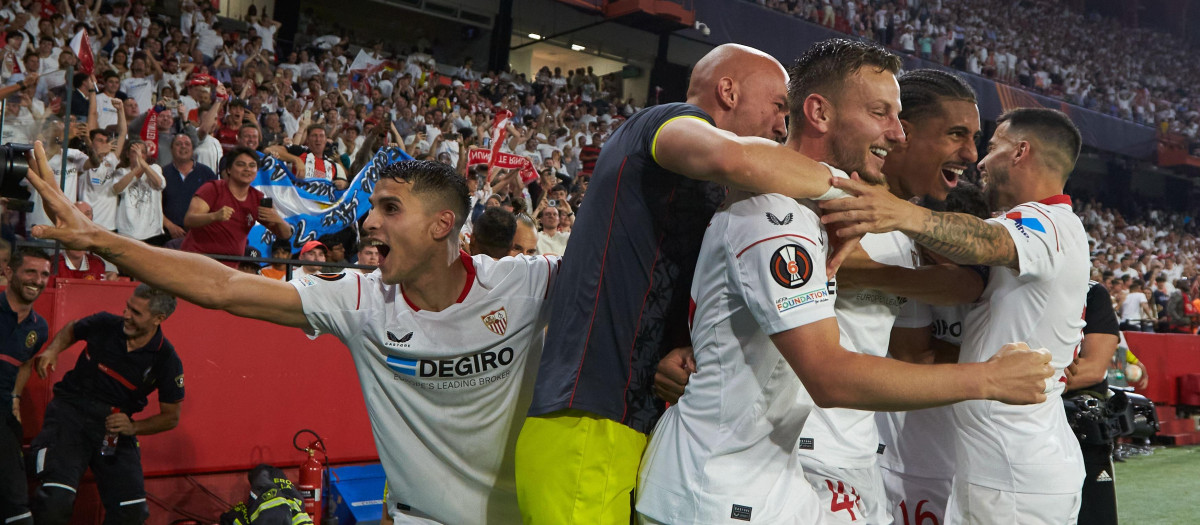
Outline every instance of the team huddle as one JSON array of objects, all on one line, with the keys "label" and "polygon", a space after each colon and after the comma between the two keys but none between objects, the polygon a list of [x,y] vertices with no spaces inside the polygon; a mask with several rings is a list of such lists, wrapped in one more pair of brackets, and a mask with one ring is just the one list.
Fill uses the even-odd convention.
[{"label": "team huddle", "polygon": [[[160,249],[114,234],[90,222],[64,198],[39,144],[28,176],[56,225],[35,227],[34,235],[98,253],[137,279],[202,306],[340,338],[354,359],[389,488],[385,508],[398,523],[668,524],[767,523],[1074,523],[1079,512],[1085,463],[1059,401],[1082,338],[1089,265],[1085,231],[1062,190],[1080,151],[1080,133],[1062,112],[1022,108],[1002,115],[982,160],[975,147],[981,128],[973,90],[955,75],[930,69],[900,73],[900,59],[874,44],[836,39],[814,45],[790,69],[758,50],[731,44],[717,47],[694,66],[686,102],[653,106],[630,117],[604,145],[564,256],[470,257],[459,248],[459,233],[470,209],[466,181],[450,166],[428,161],[399,162],[381,169],[362,235],[380,250],[379,270],[371,274],[309,275],[288,283],[240,273],[202,256]],[[976,161],[983,180],[983,193],[960,177]]]}]

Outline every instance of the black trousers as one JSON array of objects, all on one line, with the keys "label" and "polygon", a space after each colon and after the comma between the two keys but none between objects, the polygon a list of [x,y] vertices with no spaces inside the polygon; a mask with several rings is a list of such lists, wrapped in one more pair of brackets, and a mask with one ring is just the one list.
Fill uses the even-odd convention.
[{"label": "black trousers", "polygon": [[92,470],[106,513],[104,524],[141,524],[148,516],[139,446],[135,436],[120,436],[115,455],[101,456],[100,451],[105,432],[104,420],[110,414],[110,407],[90,400],[61,396],[53,399],[47,408],[42,430],[33,442],[32,462],[34,471],[40,483],[36,493],[33,508],[36,523],[40,525],[65,525],[70,519],[78,483],[88,468]]},{"label": "black trousers", "polygon": [[1102,445],[1088,444],[1081,444],[1086,474],[1082,490],[1081,505],[1078,521],[1079,524],[1098,525],[1114,525],[1118,523],[1113,467],[1111,455],[1113,448],[1111,443]]},{"label": "black trousers", "polygon": [[28,490],[21,446],[23,432],[21,424],[10,411],[4,411],[0,417],[0,523],[32,523],[28,505]]}]

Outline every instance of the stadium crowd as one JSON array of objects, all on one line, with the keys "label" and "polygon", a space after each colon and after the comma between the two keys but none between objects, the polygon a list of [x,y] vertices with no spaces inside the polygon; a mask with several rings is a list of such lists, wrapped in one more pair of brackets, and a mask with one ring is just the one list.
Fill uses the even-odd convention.
[{"label": "stadium crowd", "polygon": [[[559,217],[556,251],[562,250],[574,213],[586,189],[586,178],[607,135],[637,109],[632,99],[620,100],[616,77],[599,78],[588,68],[564,73],[544,68],[532,79],[506,72],[478,73],[469,60],[456,68],[439,65],[426,48],[414,47],[401,56],[383,52],[384,43],[350,42],[314,22],[304,25],[293,53],[275,55],[277,23],[253,10],[241,21],[217,18],[215,9],[185,1],[178,19],[149,10],[150,2],[5,2],[0,17],[8,21],[2,82],[21,88],[10,99],[4,127],[4,142],[28,143],[41,138],[59,163],[67,87],[65,68],[78,62],[69,43],[78,30],[87,30],[95,63],[92,75],[75,74],[70,111],[73,121],[68,158],[69,185],[83,173],[77,196],[92,206],[112,230],[159,245],[186,236],[185,214],[199,184],[226,175],[221,157],[241,145],[288,161],[298,179],[321,177],[341,185],[383,146],[399,146],[418,159],[435,159],[464,169],[469,147],[490,147],[494,112],[502,108],[512,114],[501,151],[529,158],[540,177],[521,179],[515,170],[496,169],[476,191],[477,203],[493,203],[540,218],[547,202],[555,204]],[[354,53],[362,53],[372,66],[369,73],[355,69]],[[39,208],[16,231],[46,221]],[[110,198],[98,187],[112,182],[121,199]],[[118,183],[133,172],[132,183]],[[104,163],[110,148],[114,161]],[[162,214],[152,210],[161,200]],[[122,224],[108,217],[115,212]],[[353,242],[346,244],[353,259]]]},{"label": "stadium crowd", "polygon": [[1193,87],[1200,81],[1189,46],[1173,35],[1144,28],[1125,27],[1116,19],[1075,12],[1063,3],[1049,0],[1023,0],[1015,3],[986,0],[931,1],[925,0],[754,0],[761,4],[842,32],[873,39],[902,52],[1073,103],[1083,107],[1186,136],[1194,143],[1200,138],[1200,98]]},{"label": "stadium crowd", "polygon": [[[522,74],[476,71],[468,58],[457,67],[438,64],[424,40],[403,54],[386,52],[384,42],[354,42],[315,20],[304,21],[292,53],[276,54],[278,22],[252,8],[242,21],[218,18],[214,9],[184,0],[178,18],[151,10],[152,2],[36,2],[9,0],[0,3],[0,19],[6,23],[0,80],[17,87],[4,114],[3,142],[25,143],[41,139],[60,163],[67,84],[65,68],[78,62],[69,42],[80,29],[88,31],[95,66],[92,75],[76,74],[67,169],[78,196],[111,230],[161,244],[184,239],[187,206],[201,183],[224,175],[222,156],[240,145],[289,161],[298,178],[317,176],[336,181],[353,177],[382,146],[398,146],[416,158],[453,164],[472,180],[476,219],[485,207],[499,206],[522,216],[537,229],[539,252],[562,253],[586,191],[588,176],[608,135],[639,108],[633,98],[622,98],[617,78],[596,76],[590,69],[564,72],[543,68],[531,79]],[[1041,0],[1021,3],[1022,17],[1008,18],[991,2],[759,1],[767,5],[937,61],[1144,123],[1162,123],[1195,139],[1200,122],[1199,102],[1170,87],[1194,71],[1169,65],[1184,59],[1167,35],[1096,29],[1116,22],[1083,16]],[[1143,317],[1168,318],[1167,301],[1182,278],[1186,298],[1198,298],[1196,225],[1180,215],[1148,210],[1135,220],[1093,202],[1080,210],[1094,245],[1095,279],[1108,285],[1118,312],[1135,280],[1143,282],[1152,312],[1129,311],[1134,330]],[[529,158],[539,177],[523,180],[517,169],[494,168],[488,176],[465,165],[469,148],[490,148],[496,110],[512,112],[501,151]],[[340,262],[357,262],[355,233],[325,240],[317,256]],[[37,209],[31,217],[5,213],[5,240],[46,219]],[[1070,30],[1028,32],[1030,39],[1017,38],[1016,24],[1049,24]],[[1146,50],[1155,60],[1140,61],[1112,51],[1117,48]],[[1196,310],[1188,299],[1187,323],[1175,322],[1175,330],[1195,329]],[[278,246],[276,255],[307,257],[303,246]],[[1118,69],[1100,74],[1078,64],[1111,64],[1116,55]],[[152,109],[157,133],[149,134],[145,120]],[[280,279],[284,274],[278,264],[264,273]],[[175,177],[196,180],[174,188]],[[142,142],[156,141],[153,155]],[[121,198],[105,195],[104,188],[112,188]]]},{"label": "stadium crowd", "polygon": [[[609,136],[640,109],[632,98],[624,97],[614,76],[601,78],[588,69],[563,72],[542,67],[532,78],[509,72],[478,73],[467,59],[457,68],[440,65],[429,48],[419,44],[402,54],[386,51],[384,42],[353,42],[314,23],[303,24],[293,52],[277,53],[279,23],[264,13],[248,12],[242,20],[219,19],[214,8],[183,0],[178,18],[151,11],[149,1],[126,2],[9,0],[0,4],[0,18],[6,21],[1,79],[10,96],[4,115],[4,142],[44,142],[50,166],[67,165],[63,193],[96,224],[132,239],[204,253],[217,253],[239,235],[244,250],[246,231],[230,226],[221,243],[210,229],[221,223],[268,225],[282,240],[290,237],[290,228],[250,185],[265,154],[288,164],[298,180],[322,179],[342,190],[381,148],[396,147],[427,163],[395,163],[392,172],[407,170],[455,171],[466,176],[475,228],[465,228],[473,253],[492,240],[487,219],[503,209],[515,222],[505,244],[487,247],[500,255],[518,253],[560,255],[566,250],[575,213],[586,198],[589,177]],[[925,56],[981,74],[988,67],[995,78],[1069,98],[1074,94],[1082,104],[1110,111],[1120,96],[1115,85],[1091,85],[1091,73],[1065,69],[1091,55],[1049,57],[1034,44],[986,51],[993,41],[1009,41],[994,25],[986,7],[968,1],[954,8],[909,3],[899,10],[893,4],[863,6],[859,14],[852,3],[828,2],[818,11],[822,23],[876,36],[879,40]],[[1197,246],[1196,226],[1185,216],[1152,211],[1134,220],[1092,202],[1076,209],[1084,221],[1092,251],[1093,279],[1107,283],[1126,329],[1192,332],[1197,324]],[[239,283],[268,292],[257,299],[277,310],[238,313],[282,324],[338,333],[339,325],[300,306],[343,311],[331,289],[349,284],[323,284],[307,274],[325,272],[319,263],[333,261],[368,264],[392,251],[387,235],[406,235],[395,218],[382,219],[372,238],[360,242],[357,231],[295,246],[286,240],[272,247],[273,255],[306,260],[294,289],[256,277]],[[214,281],[200,280],[183,285],[172,283],[162,259],[182,263],[182,274],[221,275],[208,260],[164,250],[156,251],[100,230],[105,242],[135,250],[128,253],[98,246],[109,257],[123,258],[122,267],[167,287],[215,289]],[[468,317],[480,319],[488,331],[479,346],[486,351],[511,322],[527,347],[539,349],[546,322],[507,316],[502,309]],[[528,273],[546,281],[520,282],[521,289],[546,290],[541,300],[548,301],[551,276],[559,280],[556,257],[503,260],[500,264],[538,264]],[[758,254],[775,269],[774,283],[786,289],[803,287],[795,261],[785,261],[786,247]],[[32,213],[7,212],[3,221],[10,239],[50,220],[37,199]],[[531,169],[473,166],[467,161],[472,148],[526,158]],[[399,379],[418,364],[388,360],[396,380],[393,400],[419,398],[417,388]],[[112,278],[95,259],[75,249],[58,262],[73,272],[90,265],[96,277]],[[753,210],[759,229],[787,226],[805,211],[798,207],[781,218]],[[416,195],[398,178],[388,176],[375,194]],[[1122,116],[1165,121],[1149,100]],[[819,277],[812,296],[828,303],[835,283]],[[343,339],[355,352],[371,350],[366,339],[348,331]],[[241,269],[279,279],[287,274],[277,265]],[[479,294],[507,292],[503,286],[490,286],[492,274],[483,274]],[[1070,201],[1055,193],[1051,204],[1071,220]],[[779,312],[804,304],[801,296],[776,301]],[[467,285],[456,302],[467,300],[475,270],[462,267]],[[69,68],[86,63],[90,54],[94,71],[67,76]],[[387,341],[403,346],[414,334],[400,336],[386,331]],[[559,288],[585,282],[564,271]],[[57,215],[71,208],[60,199],[48,201]],[[1049,3],[1030,3],[1028,8],[1048,15]],[[1040,393],[1049,371],[1029,383]],[[519,230],[533,223],[538,231],[531,240]],[[959,136],[974,157],[971,132]],[[882,454],[876,439],[870,439],[868,455]],[[872,154],[882,159],[891,150],[871,145]],[[196,303],[208,307],[234,303],[215,300]],[[894,75],[900,61],[883,52],[895,66],[884,75]],[[227,198],[230,194],[239,202],[253,195],[245,209]],[[776,143],[763,139],[756,146],[776,150]],[[781,2],[782,8],[801,9],[799,2]],[[404,297],[414,316],[423,310]],[[615,139],[608,158],[624,146]],[[1078,155],[1078,131],[1069,150]],[[901,135],[898,118],[889,136]],[[676,111],[679,106],[663,106],[652,111]],[[361,294],[363,276],[356,276],[357,294]],[[470,299],[478,307],[493,305],[479,299]],[[879,360],[873,364],[892,367],[892,360]],[[653,126],[655,138],[667,124]],[[442,238],[431,244],[457,245]],[[977,35],[966,27],[988,28]],[[913,408],[936,404],[912,401]],[[335,283],[346,275],[338,275],[323,282]],[[1014,228],[1030,238],[1019,221]],[[781,127],[783,103],[776,107]],[[412,254],[392,253],[393,261]],[[460,183],[453,172],[444,180]],[[890,80],[879,84],[890,89],[896,84]],[[839,8],[850,16],[838,21]],[[816,167],[823,182],[826,168]],[[458,230],[453,219],[446,231]],[[655,362],[638,366],[650,371]],[[996,65],[1003,53],[1005,68]],[[665,158],[661,147],[655,161]],[[824,233],[816,221],[810,227]],[[935,34],[942,45],[930,43]],[[635,118],[626,129],[640,125]],[[1080,255],[1078,269],[1087,265]],[[579,331],[572,324],[564,332]],[[175,379],[182,390],[182,374]]]}]

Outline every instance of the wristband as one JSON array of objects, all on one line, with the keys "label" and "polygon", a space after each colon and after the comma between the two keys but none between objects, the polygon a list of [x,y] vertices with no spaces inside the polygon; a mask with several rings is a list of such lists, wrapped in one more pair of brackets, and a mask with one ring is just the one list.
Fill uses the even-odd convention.
[{"label": "wristband", "polygon": [[[823,201],[836,199],[846,197],[850,197],[851,195],[840,188],[832,185],[829,190],[822,195],[814,199],[817,201]],[[836,168],[825,163],[820,163],[828,168],[832,176],[835,178],[849,179],[849,176],[842,170]]]},{"label": "wristband", "polygon": [[12,397],[15,399],[20,399],[21,397],[21,395],[19,394],[12,394]]}]

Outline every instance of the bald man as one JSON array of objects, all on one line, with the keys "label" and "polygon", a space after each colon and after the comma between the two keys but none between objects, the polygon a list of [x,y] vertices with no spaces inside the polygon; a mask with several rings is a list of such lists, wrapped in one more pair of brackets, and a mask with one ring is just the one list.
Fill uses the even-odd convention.
[{"label": "bald man", "polygon": [[629,524],[631,499],[648,434],[664,409],[652,390],[656,364],[673,348],[688,346],[688,294],[706,224],[725,198],[725,187],[757,193],[779,193],[797,198],[832,198],[829,169],[778,142],[786,137],[787,74],[779,61],[755,49],[729,43],[716,48],[695,65],[686,102],[660,105],[636,113],[609,138],[598,160],[589,188],[589,203],[577,216],[558,287],[551,293],[551,319],[530,412],[520,436],[516,454],[518,495],[525,524]]}]

